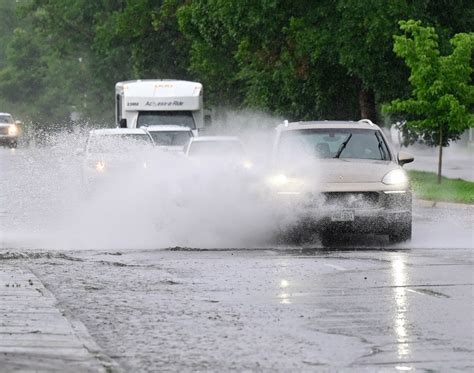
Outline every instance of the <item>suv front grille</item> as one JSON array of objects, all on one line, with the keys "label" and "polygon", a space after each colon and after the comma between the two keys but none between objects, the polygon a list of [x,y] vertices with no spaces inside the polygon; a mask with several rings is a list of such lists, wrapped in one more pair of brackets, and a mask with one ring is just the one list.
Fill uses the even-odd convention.
[{"label": "suv front grille", "polygon": [[322,193],[323,197],[324,204],[329,207],[348,208],[355,208],[353,209],[362,208],[378,208],[380,205],[381,197],[379,192],[325,192],[327,193]]}]

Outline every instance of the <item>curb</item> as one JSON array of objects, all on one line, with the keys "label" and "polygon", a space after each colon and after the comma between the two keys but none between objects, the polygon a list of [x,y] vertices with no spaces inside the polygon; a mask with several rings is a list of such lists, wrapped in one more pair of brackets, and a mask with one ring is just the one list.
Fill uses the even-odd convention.
[{"label": "curb", "polygon": [[118,366],[108,357],[104,354],[90,336],[82,323],[67,317],[65,312],[58,307],[58,302],[54,296],[31,270],[23,265],[1,261],[0,266],[0,367],[2,372],[24,371],[39,372],[61,371],[66,372],[112,372],[119,371]]},{"label": "curb", "polygon": [[419,199],[414,199],[414,204],[424,207],[438,208],[453,209],[474,209],[474,204],[455,203],[453,202],[444,202],[427,200]]}]

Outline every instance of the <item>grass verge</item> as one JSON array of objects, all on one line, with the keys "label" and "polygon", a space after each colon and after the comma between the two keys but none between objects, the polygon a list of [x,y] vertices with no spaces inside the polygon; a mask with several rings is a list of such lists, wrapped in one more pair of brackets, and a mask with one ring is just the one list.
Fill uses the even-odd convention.
[{"label": "grass verge", "polygon": [[451,179],[443,177],[441,185],[437,183],[437,176],[435,173],[412,170],[408,172],[411,180],[414,193],[417,198],[428,200],[437,201],[463,203],[470,204],[474,204],[474,182],[467,181],[460,179]]}]

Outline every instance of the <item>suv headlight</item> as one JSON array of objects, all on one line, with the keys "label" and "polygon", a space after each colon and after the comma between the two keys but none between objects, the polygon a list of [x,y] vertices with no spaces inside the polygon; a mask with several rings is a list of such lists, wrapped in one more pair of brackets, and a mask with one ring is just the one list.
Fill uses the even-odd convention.
[{"label": "suv headlight", "polygon": [[387,173],[382,179],[382,183],[389,185],[404,184],[408,182],[408,178],[406,174],[403,170],[399,169],[395,169]]},{"label": "suv headlight", "polygon": [[14,124],[13,124],[8,127],[8,135],[11,136],[16,136],[18,133],[18,127]]}]

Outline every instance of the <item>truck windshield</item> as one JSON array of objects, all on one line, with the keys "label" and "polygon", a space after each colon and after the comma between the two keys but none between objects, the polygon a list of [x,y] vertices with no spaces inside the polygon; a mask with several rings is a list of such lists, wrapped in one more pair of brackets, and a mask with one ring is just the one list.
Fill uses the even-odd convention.
[{"label": "truck windshield", "polygon": [[354,159],[391,160],[390,153],[386,144],[378,130],[354,129],[349,128],[341,129],[332,128],[326,129],[315,129],[284,131],[281,136],[278,148],[278,157],[282,160],[294,157],[306,157]]},{"label": "truck windshield", "polygon": [[145,126],[160,125],[177,125],[193,129],[197,128],[191,111],[146,111],[144,112],[140,112],[138,118],[137,127]]},{"label": "truck windshield", "polygon": [[189,140],[192,135],[190,131],[149,131],[149,132],[153,139],[156,145],[161,146],[184,146]]}]

